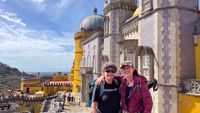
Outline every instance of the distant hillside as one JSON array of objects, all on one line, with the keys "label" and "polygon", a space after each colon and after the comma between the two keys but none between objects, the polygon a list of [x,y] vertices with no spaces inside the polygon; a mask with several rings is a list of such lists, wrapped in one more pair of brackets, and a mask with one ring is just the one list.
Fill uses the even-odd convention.
[{"label": "distant hillside", "polygon": [[20,82],[22,77],[24,76],[28,76],[29,75],[24,72],[20,72],[17,68],[13,68],[9,66],[6,64],[0,62],[0,92],[4,92],[2,91],[9,89],[13,89],[20,88]]},{"label": "distant hillside", "polygon": [[[42,81],[51,80],[54,73],[56,73],[58,77],[58,72],[39,72],[40,77],[41,76]],[[33,75],[37,75],[38,73],[36,72],[26,72],[29,74]],[[69,74],[69,72],[62,72],[62,76],[64,73]]]}]

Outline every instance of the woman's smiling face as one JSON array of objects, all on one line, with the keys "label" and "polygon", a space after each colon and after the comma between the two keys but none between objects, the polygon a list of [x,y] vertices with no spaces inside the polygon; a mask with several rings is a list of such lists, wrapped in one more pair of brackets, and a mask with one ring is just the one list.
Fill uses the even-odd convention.
[{"label": "woman's smiling face", "polygon": [[130,66],[123,66],[123,68],[122,69],[125,75],[132,75],[134,70],[134,68]]},{"label": "woman's smiling face", "polygon": [[104,70],[105,78],[105,79],[110,81],[111,79],[112,81],[116,73],[116,70],[111,67],[109,67]]}]

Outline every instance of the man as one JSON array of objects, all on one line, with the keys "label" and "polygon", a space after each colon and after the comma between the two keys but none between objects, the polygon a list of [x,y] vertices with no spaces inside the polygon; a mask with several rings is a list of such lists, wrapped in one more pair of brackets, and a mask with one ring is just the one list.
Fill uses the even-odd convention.
[{"label": "man", "polygon": [[93,95],[92,112],[93,113],[119,113],[120,107],[120,96],[119,89],[121,82],[120,84],[120,80],[118,80],[115,78],[113,77],[115,76],[117,71],[117,67],[112,63],[107,63],[103,66],[102,70],[104,73],[105,81],[102,81],[99,86],[95,86]]}]

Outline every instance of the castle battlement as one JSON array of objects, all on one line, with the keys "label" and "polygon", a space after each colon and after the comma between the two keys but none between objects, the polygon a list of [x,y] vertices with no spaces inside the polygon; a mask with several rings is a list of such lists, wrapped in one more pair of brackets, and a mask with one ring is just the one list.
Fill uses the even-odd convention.
[{"label": "castle battlement", "polygon": [[29,102],[42,102],[46,99],[43,97],[35,97],[21,96],[17,96],[13,97],[15,96],[11,96],[7,98],[2,98],[0,99],[0,103],[6,103],[18,101]]}]

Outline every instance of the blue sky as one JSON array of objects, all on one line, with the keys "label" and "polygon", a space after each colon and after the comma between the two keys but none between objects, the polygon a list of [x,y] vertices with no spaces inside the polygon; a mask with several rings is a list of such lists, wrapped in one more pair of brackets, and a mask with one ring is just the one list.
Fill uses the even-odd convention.
[{"label": "blue sky", "polygon": [[72,66],[74,57],[74,32],[78,31],[81,20],[88,16],[93,14],[93,9],[95,5],[98,9],[98,14],[103,14],[103,10],[104,0],[0,0],[0,62],[6,63],[12,67],[15,67],[22,71],[29,72],[45,72],[49,71],[54,72],[61,71],[65,71],[69,72]]},{"label": "blue sky", "polygon": [[93,14],[93,9],[95,5],[98,9],[98,14],[103,14],[103,10],[104,0],[0,0],[0,62],[2,62],[26,72],[45,72],[49,71],[54,72],[61,71],[65,71],[69,72],[72,66],[74,57],[74,34],[79,28],[80,22],[86,17]]}]

